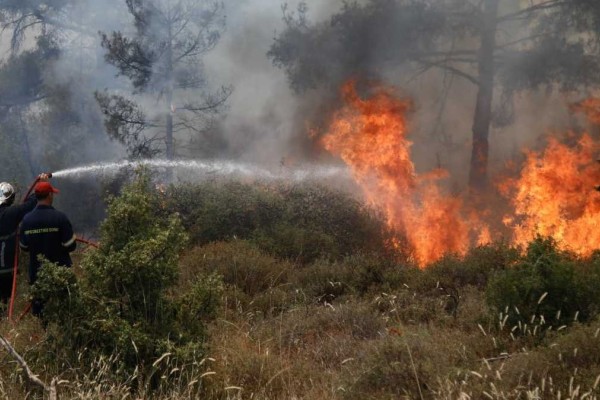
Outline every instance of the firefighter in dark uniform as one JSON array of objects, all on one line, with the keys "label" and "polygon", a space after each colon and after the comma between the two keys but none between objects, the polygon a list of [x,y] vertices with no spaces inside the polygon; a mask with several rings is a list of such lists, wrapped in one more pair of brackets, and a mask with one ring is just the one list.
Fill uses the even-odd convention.
[{"label": "firefighter in dark uniform", "polygon": [[[21,248],[30,253],[29,277],[29,283],[34,285],[40,266],[38,256],[42,256],[49,261],[65,267],[71,267],[72,261],[69,253],[76,249],[76,239],[70,222],[66,215],[52,207],[54,194],[60,192],[48,182],[39,182],[35,187],[34,192],[38,203],[34,210],[29,213],[24,217],[19,234]],[[41,316],[43,306],[40,301],[34,299],[32,306],[33,315]]]},{"label": "firefighter in dark uniform", "polygon": [[[0,185],[0,300],[3,304],[7,304],[12,292],[13,273],[15,257],[16,243],[16,236],[19,225],[26,214],[34,209],[37,203],[36,196],[32,194],[23,204],[13,205],[15,198],[15,191],[12,185],[3,181]],[[38,176],[38,180],[45,181],[49,178],[47,174],[42,174]]]}]

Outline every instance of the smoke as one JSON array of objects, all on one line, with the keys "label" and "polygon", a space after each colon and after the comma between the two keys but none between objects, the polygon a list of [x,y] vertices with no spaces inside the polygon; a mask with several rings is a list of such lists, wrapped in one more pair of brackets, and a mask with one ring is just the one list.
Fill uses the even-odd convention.
[{"label": "smoke", "polygon": [[[307,133],[307,125],[310,121],[306,112],[310,110],[305,106],[308,100],[304,97],[295,95],[289,87],[287,78],[282,70],[276,68],[267,57],[267,53],[276,35],[284,31],[283,15],[281,3],[270,0],[243,0],[234,2],[228,2],[226,6],[227,29],[219,45],[205,60],[207,75],[216,81],[233,85],[234,91],[229,100],[227,116],[222,122],[221,131],[228,143],[230,156],[250,161],[272,164],[278,163],[283,159],[297,159],[301,150],[300,145]],[[341,0],[310,0],[308,4],[311,21],[324,21],[343,4]],[[298,1],[288,3],[290,9],[295,9]]]},{"label": "smoke", "polygon": [[[375,77],[387,85],[396,87],[400,96],[412,99],[414,104],[410,127],[413,157],[419,171],[426,171],[439,167],[450,170],[450,187],[464,186],[467,180],[472,147],[472,129],[477,87],[460,76],[437,68],[427,68],[404,62],[411,52],[431,50],[414,43],[426,42],[428,35],[435,36],[443,20],[440,16],[424,14],[420,6],[431,2],[395,2],[399,4],[415,4],[413,8],[394,9],[393,2],[366,1],[361,3],[376,5],[368,13],[355,9],[343,14],[341,5],[328,2],[329,9],[314,12],[315,4],[309,4],[308,19],[315,35],[303,37],[308,54],[302,54],[291,70],[297,80],[310,81],[315,74],[320,87],[311,89],[299,96],[291,96],[287,86],[279,86],[284,78],[261,59],[260,68],[244,102],[240,99],[240,104],[248,104],[255,115],[248,114],[248,118],[232,119],[227,132],[238,135],[241,148],[285,155],[289,150],[299,152],[298,139],[306,136],[306,124],[315,123],[314,113],[331,114],[329,109],[342,82],[357,73],[366,78]],[[573,122],[568,111],[568,102],[574,98],[545,88],[512,93],[513,97],[505,101],[497,73],[494,110],[496,124],[490,130],[490,167],[492,174],[504,168],[506,163],[521,155],[521,150],[539,145],[544,136],[563,130]],[[497,38],[499,45],[531,35],[532,25],[514,22],[498,30]],[[459,66],[477,78],[476,58],[480,40],[476,35],[465,37],[446,44],[456,50],[471,49],[474,54],[470,67]],[[242,55],[235,66],[241,72],[249,59],[245,54],[245,47],[231,46],[233,53]],[[463,21],[465,32],[481,23],[474,14],[464,13],[470,17]],[[512,13],[518,5],[501,2],[500,13]],[[272,96],[271,104],[263,99],[261,92]],[[544,71],[533,69],[533,74],[543,75]],[[264,132],[263,125],[276,127]],[[436,46],[445,40],[442,33],[442,39],[436,39]],[[335,20],[329,20],[333,13],[339,14]],[[515,57],[511,52],[499,54]],[[337,51],[336,46],[342,46],[343,51]],[[392,10],[388,14],[380,10]]]},{"label": "smoke", "polygon": [[[215,156],[274,165],[285,159],[297,160],[304,157],[308,144],[307,131],[323,103],[323,91],[312,90],[300,95],[293,93],[284,71],[275,67],[266,55],[275,37],[285,30],[280,2],[269,0],[226,1],[224,12],[227,20],[226,29],[215,49],[208,53],[198,67],[204,73],[208,90],[231,85],[234,91],[228,100],[226,112],[219,120],[217,135],[221,135],[225,144]],[[46,74],[46,80],[69,88],[68,102],[79,120],[76,125],[64,125],[64,131],[83,130],[66,136],[75,138],[70,144],[67,140],[57,152],[69,153],[68,157],[47,158],[48,146],[42,135],[34,139],[33,148],[47,169],[59,169],[89,162],[117,160],[125,155],[121,146],[107,139],[103,125],[103,118],[93,97],[93,92],[107,89],[130,95],[133,90],[127,79],[117,77],[117,70],[105,61],[98,32],[122,31],[126,34],[134,34],[133,20],[122,0],[81,0],[68,9],[68,18],[59,21],[61,56]],[[357,53],[365,56],[359,61],[384,79],[385,83],[397,86],[401,94],[414,99],[415,110],[411,118],[411,136],[417,169],[425,170],[439,166],[450,169],[456,182],[465,181],[471,143],[471,126],[475,103],[475,87],[459,78],[453,77],[452,85],[448,86],[448,76],[440,72],[430,72],[417,79],[407,70],[385,62],[382,52],[389,47],[403,46],[406,40],[399,36],[398,43],[373,25],[364,32],[367,37],[376,38],[376,47],[372,40],[356,41]],[[561,129],[570,123],[563,96],[530,91],[515,98],[516,117],[513,125],[491,131],[492,165],[499,168],[523,148],[536,143],[539,137],[554,129]],[[339,12],[344,4],[343,0],[309,0],[307,17],[312,25],[327,24],[332,15]],[[163,112],[155,99],[145,98],[141,101],[152,116]],[[0,49],[6,59],[9,40],[7,31],[0,38]],[[37,33],[33,31],[26,39],[23,49],[31,48]],[[402,17],[393,31],[403,33]],[[298,1],[288,2],[291,11],[298,5]],[[353,59],[344,60],[350,70]],[[44,122],[38,119],[43,128]]]}]

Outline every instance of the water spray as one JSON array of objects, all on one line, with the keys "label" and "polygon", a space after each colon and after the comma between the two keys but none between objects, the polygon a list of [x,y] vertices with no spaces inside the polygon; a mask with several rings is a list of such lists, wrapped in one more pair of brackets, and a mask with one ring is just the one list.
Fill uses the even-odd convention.
[{"label": "water spray", "polygon": [[[89,173],[104,175],[114,174],[123,169],[144,166],[159,168],[175,168],[199,172],[205,176],[235,176],[260,180],[273,181],[282,180],[299,182],[311,179],[324,179],[348,176],[348,170],[342,167],[317,165],[301,166],[294,168],[288,167],[273,171],[252,164],[230,161],[169,160],[161,159],[142,159],[144,160],[109,162],[99,163],[71,168],[40,174],[31,184],[22,201],[25,202],[32,192],[36,184],[43,179],[58,178],[76,178]],[[14,300],[16,296],[16,282],[19,254],[19,240],[17,231],[17,239],[13,275],[13,283],[8,315],[9,320],[13,321]],[[98,249],[99,244],[77,237],[76,241]],[[17,321],[21,320],[31,310],[31,304],[29,304]]]},{"label": "water spray", "polygon": [[64,178],[79,177],[86,174],[109,175],[114,174],[123,169],[144,166],[159,168],[174,168],[191,171],[207,176],[238,176],[244,178],[250,178],[269,181],[278,180],[302,181],[310,179],[323,179],[347,175],[347,169],[336,166],[301,166],[294,168],[283,168],[276,170],[271,170],[247,163],[228,161],[175,160],[155,159],[143,159],[134,161],[122,161],[98,163],[61,170],[53,173],[54,178]]}]

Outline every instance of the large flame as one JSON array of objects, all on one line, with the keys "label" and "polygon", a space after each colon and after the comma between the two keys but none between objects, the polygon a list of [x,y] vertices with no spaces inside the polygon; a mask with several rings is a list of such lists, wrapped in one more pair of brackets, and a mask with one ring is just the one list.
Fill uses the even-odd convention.
[{"label": "large flame", "polygon": [[[376,85],[369,88],[369,96],[360,97],[356,89],[356,82],[352,80],[342,86],[343,106],[334,114],[328,130],[320,140],[326,150],[342,159],[350,168],[356,181],[363,190],[368,202],[384,212],[389,227],[399,235],[395,245],[409,249],[418,265],[424,266],[440,258],[447,253],[464,254],[471,245],[487,244],[493,240],[490,228],[495,211],[478,212],[474,208],[468,212],[461,198],[445,194],[439,182],[448,175],[445,171],[439,170],[419,175],[411,159],[411,143],[407,138],[408,133],[406,115],[411,107],[411,101],[399,99],[392,89]],[[525,246],[539,235],[554,238],[561,247],[585,256],[600,247],[600,194],[593,189],[600,184],[600,167],[595,161],[600,145],[587,134],[580,135],[570,134],[564,141],[549,137],[547,148],[542,151],[527,151],[525,160],[516,178],[507,179],[498,186],[506,198],[511,210],[502,220],[509,230],[510,240],[516,245]],[[600,100],[592,98],[574,105],[571,110],[585,113],[592,123],[600,124]]]},{"label": "large flame", "polygon": [[571,106],[571,110],[575,112],[579,112],[585,114],[589,121],[596,125],[600,125],[600,99],[592,97],[584,100],[575,104]]},{"label": "large flame", "polygon": [[355,179],[362,188],[368,201],[385,212],[389,227],[398,232],[404,237],[416,261],[422,266],[440,258],[447,253],[465,253],[469,247],[470,223],[461,213],[462,202],[459,198],[443,194],[437,182],[446,176],[446,172],[438,170],[425,175],[417,174],[410,156],[411,143],[407,138],[406,112],[412,107],[410,101],[399,99],[392,90],[376,85],[370,89],[370,97],[363,99],[357,94],[355,81],[349,81],[342,87],[342,94],[345,105],[335,113],[328,130],[321,140],[322,146],[331,153],[340,157],[350,167]]},{"label": "large flame", "polygon": [[529,151],[519,177],[505,184],[505,193],[508,194],[514,207],[514,215],[505,217],[505,222],[513,229],[513,242],[524,246],[538,235],[551,237],[555,239],[561,247],[585,256],[600,247],[600,194],[593,190],[600,181],[600,170],[594,158],[600,148],[596,142],[588,135],[584,133],[575,145],[570,147],[554,138],[550,138],[547,148],[540,152]]},{"label": "large flame", "polygon": [[[546,148],[542,151],[527,151],[525,161],[518,178],[506,181],[501,187],[514,207],[514,214],[504,218],[506,224],[513,229],[513,243],[524,246],[538,235],[554,238],[561,248],[572,251],[583,256],[587,256],[600,247],[600,231],[598,227],[600,220],[600,194],[593,189],[600,183],[600,168],[595,159],[600,149],[600,144],[589,135],[572,133],[562,142],[555,137],[550,137]],[[600,125],[600,99],[590,98],[571,106],[572,111],[584,113],[589,121],[596,125]]]}]

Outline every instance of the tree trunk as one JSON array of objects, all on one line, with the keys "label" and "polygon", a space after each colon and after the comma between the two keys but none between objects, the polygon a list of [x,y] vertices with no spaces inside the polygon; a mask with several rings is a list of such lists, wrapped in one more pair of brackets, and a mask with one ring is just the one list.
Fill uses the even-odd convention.
[{"label": "tree trunk", "polygon": [[173,127],[173,93],[174,89],[173,82],[173,46],[171,26],[169,24],[168,30],[167,51],[166,80],[166,105],[167,109],[166,122],[166,156],[168,160],[172,160],[174,156]]},{"label": "tree trunk", "polygon": [[496,44],[497,17],[499,0],[484,0],[483,21],[482,33],[478,61],[479,85],[472,131],[473,135],[473,143],[470,169],[469,186],[474,189],[481,189],[487,185],[487,176],[489,152],[489,134],[492,117],[492,111],[494,88],[494,52]]},{"label": "tree trunk", "polygon": [[22,109],[19,107],[17,111],[23,143],[23,149],[26,156],[27,161],[30,172],[31,179],[37,175],[36,170],[33,159],[31,149],[27,132],[25,125],[22,114]]},{"label": "tree trunk", "polygon": [[168,107],[166,118],[166,158],[171,161],[174,157],[173,129],[173,122],[172,107],[173,93],[171,89],[169,88],[166,95],[167,109]]}]

